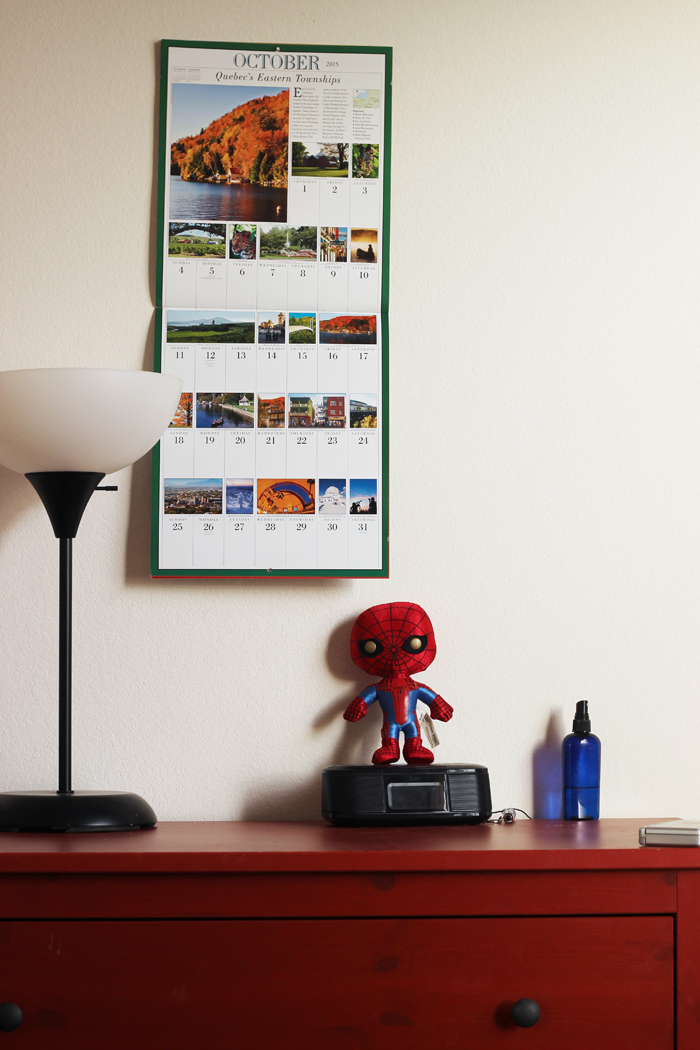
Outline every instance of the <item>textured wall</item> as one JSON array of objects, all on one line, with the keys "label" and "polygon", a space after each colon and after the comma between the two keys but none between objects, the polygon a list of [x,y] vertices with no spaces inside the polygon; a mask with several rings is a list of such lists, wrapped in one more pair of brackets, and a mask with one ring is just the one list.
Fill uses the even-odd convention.
[{"label": "textured wall", "polygon": [[[457,710],[437,753],[438,760],[477,760],[490,766],[495,805],[544,806],[532,774],[554,765],[577,698],[588,697],[603,747],[603,815],[700,816],[697,764],[700,606],[699,391],[700,7],[689,0],[458,0],[431,5],[415,0],[355,0],[352,4],[159,0],[6,0],[3,6],[0,367],[80,365],[150,367],[155,276],[156,43],[160,38],[391,45],[395,46],[392,280],[391,580],[387,581],[150,581],[148,574],[150,464],[145,460],[116,477],[121,491],[92,498],[76,550],[75,786],[138,789],[164,819],[316,817],[320,768],[333,761],[366,761],[376,743],[376,715],[352,727],[339,719],[346,701],[367,681],[346,656],[349,625],[363,607],[392,599],[418,601],[433,617],[440,651],[426,678]],[[56,545],[39,502],[25,480],[0,468],[0,650],[0,788],[52,786],[55,781]],[[430,422],[416,422],[414,404],[431,403]]]}]

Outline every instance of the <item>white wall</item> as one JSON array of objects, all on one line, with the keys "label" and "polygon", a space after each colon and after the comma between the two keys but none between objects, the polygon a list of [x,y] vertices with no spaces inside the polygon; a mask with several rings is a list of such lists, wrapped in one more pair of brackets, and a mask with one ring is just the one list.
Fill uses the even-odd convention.
[{"label": "white wall", "polygon": [[[316,817],[320,768],[333,761],[367,761],[378,738],[376,716],[350,727],[339,717],[347,701],[369,681],[347,657],[350,623],[363,608],[393,599],[422,603],[437,628],[438,657],[424,679],[456,707],[436,758],[481,761],[490,767],[495,805],[533,806],[533,767],[555,762],[577,698],[588,697],[603,749],[602,813],[608,816],[700,816],[700,776],[696,773],[700,716],[700,308],[700,6],[688,0],[353,0],[353,4],[160,0],[6,0],[3,4],[0,367],[79,365],[138,367],[151,362],[155,268],[156,43],[160,38],[348,44],[395,46],[392,271],[391,579],[387,581],[151,581],[148,575],[149,460],[119,475],[120,492],[94,496],[76,544],[75,786],[138,789],[165,819]],[[0,650],[0,789],[55,784],[56,544],[39,501],[23,478],[0,469]],[[414,422],[417,403],[430,406],[430,425]]]}]

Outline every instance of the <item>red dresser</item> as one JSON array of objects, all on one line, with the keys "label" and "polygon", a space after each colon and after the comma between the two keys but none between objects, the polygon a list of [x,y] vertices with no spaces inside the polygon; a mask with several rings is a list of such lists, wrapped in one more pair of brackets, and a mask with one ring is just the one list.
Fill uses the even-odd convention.
[{"label": "red dresser", "polygon": [[[18,1004],[24,1019],[13,1033],[0,1032],[0,1047],[72,1050],[417,1050],[528,1048],[539,1050],[696,1050],[700,1047],[700,849],[638,847],[637,832],[644,819],[577,824],[541,821],[459,828],[335,829],[320,823],[165,823],[147,832],[97,835],[0,835],[0,1001]],[[539,1004],[540,1020],[527,1029],[513,1023],[511,1006],[523,997]]]}]

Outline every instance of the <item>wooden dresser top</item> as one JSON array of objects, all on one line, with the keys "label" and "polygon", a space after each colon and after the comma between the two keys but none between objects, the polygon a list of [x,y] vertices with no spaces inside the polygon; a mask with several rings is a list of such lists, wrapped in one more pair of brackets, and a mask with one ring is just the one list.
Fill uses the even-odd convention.
[{"label": "wooden dresser top", "polygon": [[335,828],[321,822],[161,822],[154,829],[131,832],[62,834],[0,833],[0,873],[141,872],[249,872],[409,871],[628,870],[700,868],[700,847],[641,847],[638,843],[638,827],[669,818],[639,818],[579,822],[518,819],[513,825],[395,828]]}]

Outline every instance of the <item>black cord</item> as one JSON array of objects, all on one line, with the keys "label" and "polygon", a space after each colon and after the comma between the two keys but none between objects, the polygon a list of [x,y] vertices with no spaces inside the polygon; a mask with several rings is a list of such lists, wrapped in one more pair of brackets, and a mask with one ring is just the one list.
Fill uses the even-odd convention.
[{"label": "black cord", "polygon": [[496,824],[511,824],[515,822],[516,818],[516,813],[521,813],[530,820],[534,819],[525,811],[516,807],[511,807],[496,811],[493,812],[501,815],[496,818],[488,820],[487,823]]}]

